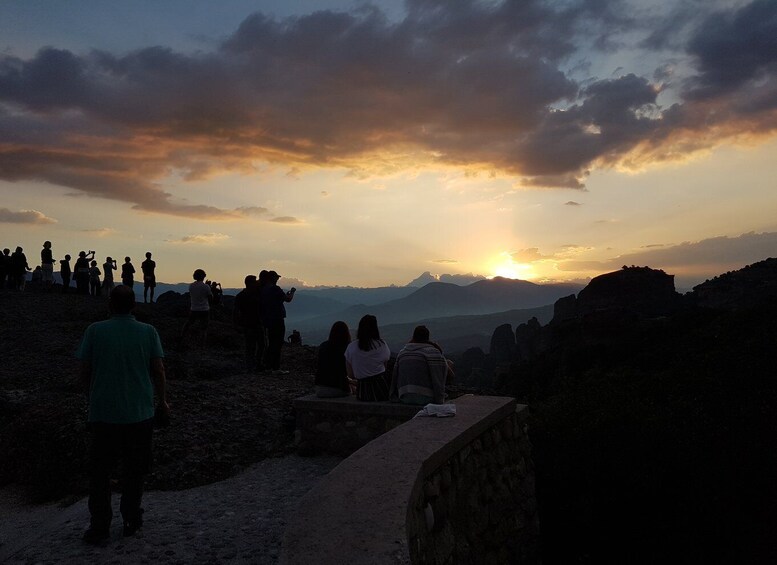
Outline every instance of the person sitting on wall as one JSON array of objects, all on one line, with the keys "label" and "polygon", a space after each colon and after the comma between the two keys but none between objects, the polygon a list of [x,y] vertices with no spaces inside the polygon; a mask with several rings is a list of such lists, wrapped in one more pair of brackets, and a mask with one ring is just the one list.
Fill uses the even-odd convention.
[{"label": "person sitting on wall", "polygon": [[316,396],[320,398],[332,398],[348,396],[350,392],[350,387],[347,372],[345,356],[346,349],[351,341],[350,330],[344,321],[337,321],[331,327],[328,339],[319,345],[318,358],[315,379],[315,388]]},{"label": "person sitting on wall", "polygon": [[393,369],[391,389],[391,398],[402,403],[417,405],[425,405],[430,403],[439,404],[444,403],[445,395],[445,384],[448,365],[444,357],[437,347],[430,342],[429,330],[424,326],[417,326],[414,331],[411,341],[405,345],[398,355]]},{"label": "person sitting on wall", "polygon": [[385,401],[389,399],[389,388],[386,376],[386,369],[391,353],[388,346],[380,336],[376,317],[368,314],[362,317],[359,323],[357,331],[357,339],[349,344],[345,351],[346,366],[349,378],[357,380],[357,399],[361,401]]}]

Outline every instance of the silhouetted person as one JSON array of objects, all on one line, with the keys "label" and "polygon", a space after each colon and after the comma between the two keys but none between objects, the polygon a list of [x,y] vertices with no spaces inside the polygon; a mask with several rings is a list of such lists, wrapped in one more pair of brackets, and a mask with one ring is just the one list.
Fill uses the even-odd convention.
[{"label": "silhouetted person", "polygon": [[300,331],[294,329],[287,339],[288,343],[292,346],[302,346],[302,337]]},{"label": "silhouetted person", "polygon": [[10,287],[11,257],[9,248],[4,248],[0,254],[0,289],[5,289]]},{"label": "silhouetted person", "polygon": [[[154,295],[156,284],[155,271],[156,263],[151,259],[152,255],[149,251],[145,253],[146,260],[142,262],[141,267],[143,275],[144,287],[144,303],[149,301],[153,303]],[[150,300],[147,298],[150,290]]]},{"label": "silhouetted person", "polygon": [[205,281],[211,288],[211,295],[212,293],[211,304],[214,306],[220,306],[222,302],[223,295],[223,291],[220,283],[213,281]]},{"label": "silhouetted person", "polygon": [[102,287],[109,295],[115,285],[114,280],[114,276],[113,271],[117,270],[117,261],[108,256],[103,266],[103,282]]},{"label": "silhouetted person", "polygon": [[100,278],[101,272],[97,265],[97,260],[92,260],[89,271],[89,278],[90,292],[91,296],[95,297],[100,296],[101,286],[101,282]]},{"label": "silhouetted person", "polygon": [[280,277],[276,271],[270,271],[267,275],[267,283],[261,290],[261,313],[262,323],[267,333],[267,349],[265,357],[265,365],[275,372],[288,373],[280,370],[280,363],[281,351],[285,337],[285,320],[286,314],[285,303],[293,300],[297,288],[292,288],[289,292],[285,292],[276,284]]},{"label": "silhouetted person", "polygon": [[411,341],[404,346],[398,355],[394,365],[391,383],[391,398],[407,404],[424,405],[431,403],[443,404],[445,396],[445,385],[448,366],[445,358],[437,346],[430,342],[429,330],[424,326],[416,326]]},{"label": "silhouetted person", "polygon": [[350,389],[346,366],[345,351],[351,341],[350,330],[344,321],[337,321],[331,327],[328,339],[319,345],[318,358],[315,379],[315,386],[316,396],[323,398],[343,397],[350,395]]},{"label": "silhouetted person", "polygon": [[90,250],[88,254],[83,251],[79,251],[79,256],[74,265],[74,270],[77,292],[79,294],[89,294],[89,263],[94,257],[95,252]]},{"label": "silhouetted person", "polygon": [[62,292],[67,293],[71,282],[72,272],[70,264],[71,256],[68,254],[66,254],[64,259],[60,261],[60,275],[62,279],[62,283],[63,287]]},{"label": "silhouetted person", "polygon": [[51,248],[52,245],[50,241],[44,241],[43,248],[41,251],[41,258],[42,282],[45,289],[50,290],[53,284],[53,273],[54,263],[53,254]]},{"label": "silhouetted person", "polygon": [[27,262],[26,256],[23,252],[23,248],[18,245],[11,257],[11,270],[13,281],[13,288],[19,290],[24,290],[26,279],[26,273],[31,270]]},{"label": "silhouetted person", "polygon": [[264,351],[264,333],[260,318],[260,291],[256,276],[249,275],[245,277],[245,288],[236,295],[234,304],[233,321],[237,327],[241,328],[245,338],[245,369],[263,371],[262,358]]},{"label": "silhouetted person", "polygon": [[109,320],[93,323],[86,330],[76,355],[81,361],[81,378],[89,388],[88,422],[91,433],[89,503],[90,525],[82,539],[89,544],[101,544],[108,540],[112,517],[110,480],[112,470],[119,458],[123,462],[121,480],[122,492],[120,510],[123,520],[123,536],[133,535],[143,524],[143,510],[141,506],[144,475],[149,471],[152,455],[152,432],[155,413],[154,401],[155,391],[158,403],[157,412],[161,418],[169,417],[163,359],[164,355],[158,333],[153,326],[136,321],[131,314],[135,301],[133,290],[125,286],[116,286],[111,293],[109,301],[111,316]]},{"label": "silhouetted person", "polygon": [[30,284],[31,288],[39,288],[42,286],[42,282],[43,278],[42,269],[40,265],[39,265],[34,268],[32,272]]},{"label": "silhouetted person", "polygon": [[203,282],[207,276],[204,270],[198,269],[192,274],[194,281],[189,285],[190,307],[190,311],[189,316],[184,325],[182,330],[181,337],[182,342],[187,335],[188,332],[195,324],[200,326],[202,330],[202,337],[201,344],[204,348],[207,342],[207,333],[210,311],[210,301],[212,297],[211,286]]},{"label": "silhouetted person", "polygon": [[129,288],[133,288],[134,282],[134,277],[135,269],[131,262],[131,257],[125,257],[125,262],[122,264],[121,271],[122,284],[129,287]]},{"label": "silhouetted person", "polygon": [[366,315],[361,318],[357,331],[357,339],[349,344],[345,353],[346,365],[348,377],[357,381],[357,398],[362,401],[384,401],[389,399],[389,383],[386,378],[385,372],[390,356],[390,348],[380,336],[376,317],[372,315]]}]

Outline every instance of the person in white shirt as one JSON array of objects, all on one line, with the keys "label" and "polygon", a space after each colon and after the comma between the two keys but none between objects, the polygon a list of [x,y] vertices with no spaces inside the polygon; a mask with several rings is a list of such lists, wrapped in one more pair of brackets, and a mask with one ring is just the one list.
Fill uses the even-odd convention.
[{"label": "person in white shirt", "polygon": [[391,354],[388,346],[380,337],[376,316],[366,315],[359,322],[357,333],[357,339],[349,344],[345,352],[347,374],[349,378],[357,380],[357,399],[363,401],[385,401],[389,399],[389,384],[386,378],[386,367]]},{"label": "person in white shirt", "polygon": [[194,281],[189,285],[190,307],[190,311],[189,316],[183,327],[181,335],[182,342],[190,330],[196,322],[202,329],[201,345],[205,347],[207,340],[207,331],[209,319],[210,303],[212,296],[211,287],[203,282],[207,276],[204,270],[196,269],[193,274]]}]

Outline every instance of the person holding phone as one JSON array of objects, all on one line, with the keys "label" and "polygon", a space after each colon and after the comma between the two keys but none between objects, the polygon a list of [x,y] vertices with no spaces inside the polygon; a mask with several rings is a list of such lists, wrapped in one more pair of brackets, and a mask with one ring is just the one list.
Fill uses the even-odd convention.
[{"label": "person holding phone", "polygon": [[292,301],[296,291],[293,287],[288,292],[284,292],[277,284],[280,276],[276,271],[270,271],[266,278],[267,282],[261,290],[261,316],[263,325],[266,331],[267,343],[264,366],[276,374],[288,374],[288,372],[280,369],[281,351],[285,337],[285,322],[286,314],[285,303]]}]

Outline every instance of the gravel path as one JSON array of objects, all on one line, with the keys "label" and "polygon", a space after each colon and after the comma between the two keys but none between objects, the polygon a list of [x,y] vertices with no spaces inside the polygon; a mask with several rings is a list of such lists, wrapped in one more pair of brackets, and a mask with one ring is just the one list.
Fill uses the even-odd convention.
[{"label": "gravel path", "polygon": [[15,500],[0,500],[0,562],[16,564],[93,563],[245,563],[268,564],[278,562],[283,532],[288,516],[295,511],[300,498],[341,461],[333,457],[302,458],[292,455],[263,461],[252,466],[242,474],[214,484],[182,491],[151,491],[144,495],[144,528],[133,537],[122,538],[121,518],[118,514],[118,493],[113,496],[114,516],[110,540],[105,547],[93,547],[85,544],[80,540],[90,520],[85,498],[65,508],[54,505],[21,508]]}]

